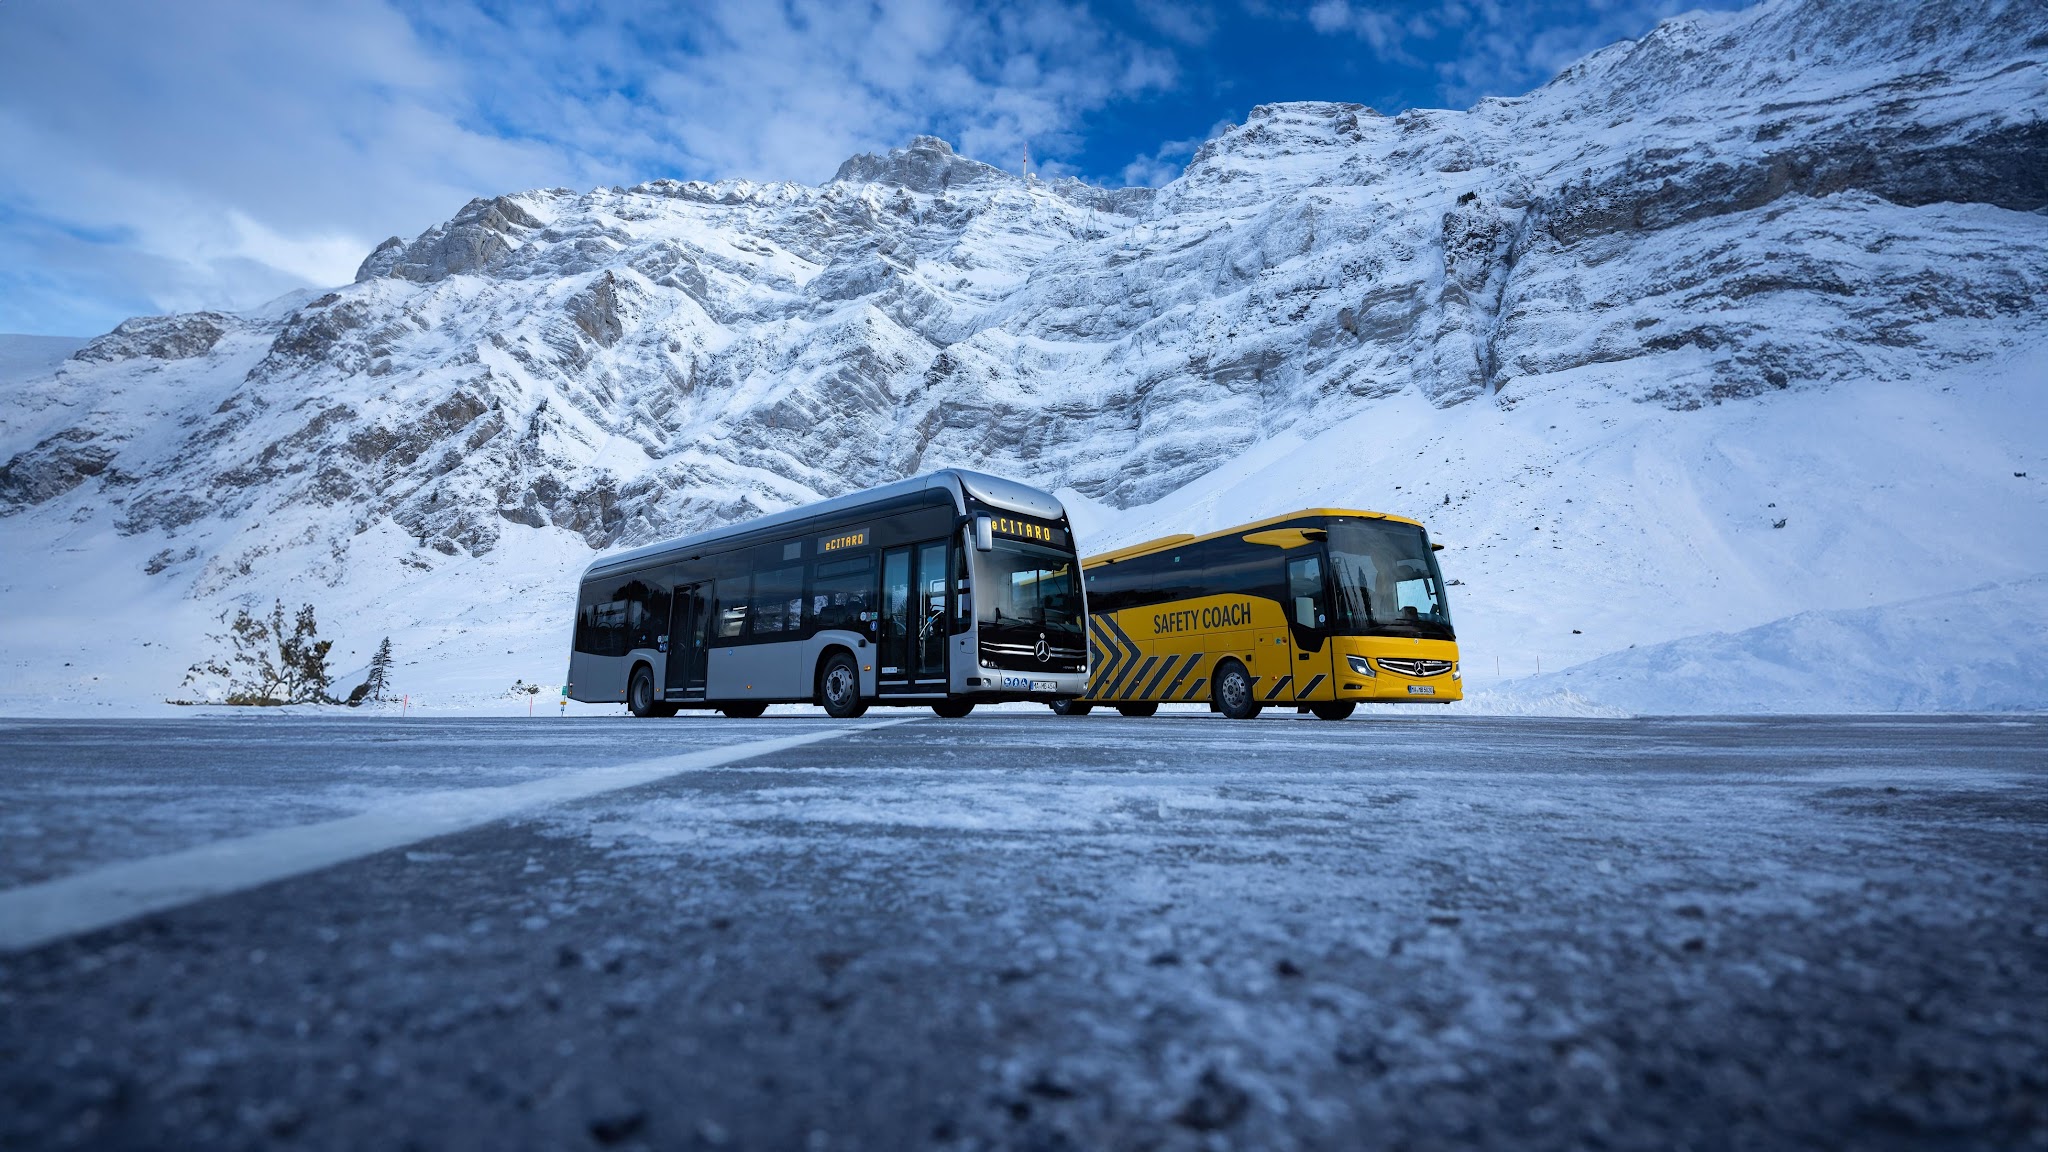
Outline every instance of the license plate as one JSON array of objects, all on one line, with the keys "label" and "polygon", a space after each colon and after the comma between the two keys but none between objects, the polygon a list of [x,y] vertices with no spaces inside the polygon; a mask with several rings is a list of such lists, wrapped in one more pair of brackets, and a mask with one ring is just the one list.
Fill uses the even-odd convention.
[{"label": "license plate", "polygon": [[1409,685],[1407,689],[1408,694],[1415,695],[1430,696],[1435,695],[1435,690],[1434,686],[1426,685]]},{"label": "license plate", "polygon": [[1058,682],[1046,680],[1033,680],[1026,677],[1004,676],[1002,685],[1006,690],[1049,693],[1058,691]]},{"label": "license plate", "polygon": [[1054,692],[1058,690],[1057,682],[1045,680],[1035,680],[1031,682],[1031,690],[1037,692]]}]

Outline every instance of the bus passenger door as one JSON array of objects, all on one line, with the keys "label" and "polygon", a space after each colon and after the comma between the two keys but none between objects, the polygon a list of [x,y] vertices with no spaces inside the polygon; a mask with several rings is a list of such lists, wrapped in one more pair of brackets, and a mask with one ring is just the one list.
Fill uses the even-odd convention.
[{"label": "bus passenger door", "polygon": [[704,585],[692,585],[675,589],[664,686],[667,692],[700,699],[705,695],[707,662],[707,634],[709,615]]},{"label": "bus passenger door", "polygon": [[946,683],[946,652],[950,631],[948,610],[948,547],[943,541],[917,545],[917,567],[914,632],[912,642],[912,679],[927,687],[935,680],[941,688]]},{"label": "bus passenger door", "polygon": [[883,602],[878,675],[878,690],[929,692],[946,686],[946,649],[950,633],[947,611],[948,555],[946,542],[940,541],[886,551],[883,557]]},{"label": "bus passenger door", "polygon": [[1290,560],[1287,564],[1288,600],[1286,604],[1289,659],[1291,681],[1272,702],[1281,705],[1296,700],[1331,699],[1333,646],[1326,643],[1329,606],[1324,584],[1323,560],[1318,554]]},{"label": "bus passenger door", "polygon": [[901,690],[910,677],[911,636],[913,632],[911,605],[911,548],[887,550],[883,556],[877,671],[878,686],[881,691]]}]

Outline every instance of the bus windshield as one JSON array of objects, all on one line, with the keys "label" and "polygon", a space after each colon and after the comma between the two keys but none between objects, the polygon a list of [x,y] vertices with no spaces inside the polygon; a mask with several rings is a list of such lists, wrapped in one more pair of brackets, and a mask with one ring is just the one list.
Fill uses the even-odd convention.
[{"label": "bus windshield", "polygon": [[1351,634],[1402,635],[1454,639],[1441,573],[1422,528],[1397,521],[1367,521],[1329,524],[1328,546],[1341,626]]},{"label": "bus windshield", "polygon": [[978,580],[975,591],[978,621],[985,626],[1008,628],[1021,626],[1079,637],[1083,632],[1080,592],[1076,576],[1078,565],[1071,554],[1034,544],[999,537],[991,551],[977,554]]}]

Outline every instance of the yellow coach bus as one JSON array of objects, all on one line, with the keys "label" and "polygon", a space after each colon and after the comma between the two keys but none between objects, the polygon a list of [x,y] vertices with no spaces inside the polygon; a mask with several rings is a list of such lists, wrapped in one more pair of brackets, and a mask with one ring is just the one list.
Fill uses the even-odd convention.
[{"label": "yellow coach bus", "polygon": [[1063,715],[1085,714],[1096,705],[1112,705],[1127,716],[1150,716],[1162,702],[1199,702],[1236,720],[1254,717],[1266,706],[1289,706],[1332,721],[1348,718],[1359,701],[1443,703],[1461,699],[1461,675],[1444,582],[1424,526],[1404,517],[1355,510],[1307,509],[1200,536],[1175,535],[1096,556],[1083,561],[1093,669],[1086,696],[1053,705]]}]

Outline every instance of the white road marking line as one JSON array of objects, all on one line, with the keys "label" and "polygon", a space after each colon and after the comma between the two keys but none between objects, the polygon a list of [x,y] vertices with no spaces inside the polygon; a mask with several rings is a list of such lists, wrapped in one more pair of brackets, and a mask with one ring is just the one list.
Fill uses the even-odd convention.
[{"label": "white road marking line", "polygon": [[267,831],[176,852],[103,866],[62,878],[0,892],[0,951],[21,951],[206,898],[239,891],[490,823],[523,810],[576,800],[844,736],[922,719],[903,718],[713,748],[702,752],[598,768],[503,787],[440,791],[402,798],[396,804],[340,819]]}]

